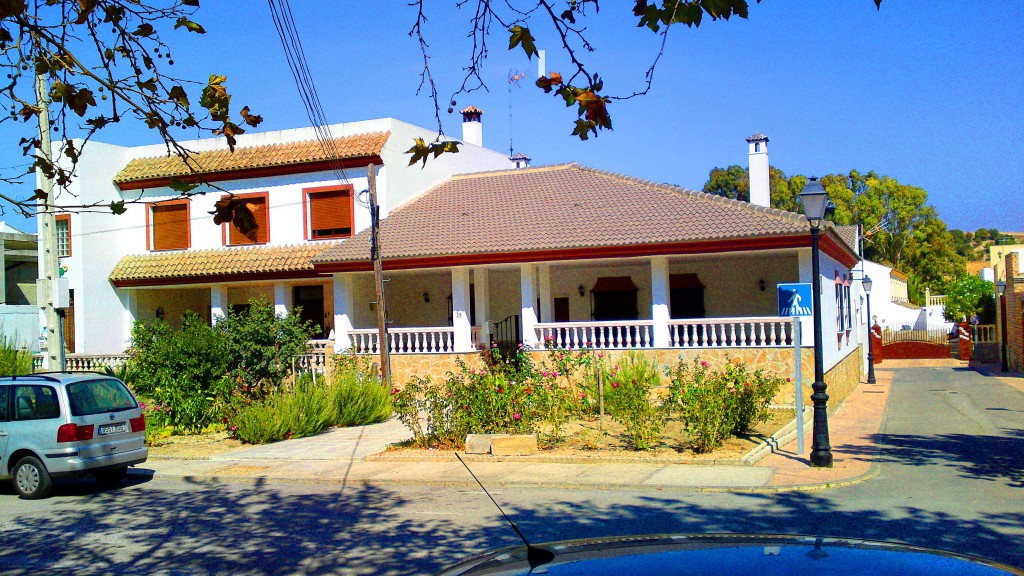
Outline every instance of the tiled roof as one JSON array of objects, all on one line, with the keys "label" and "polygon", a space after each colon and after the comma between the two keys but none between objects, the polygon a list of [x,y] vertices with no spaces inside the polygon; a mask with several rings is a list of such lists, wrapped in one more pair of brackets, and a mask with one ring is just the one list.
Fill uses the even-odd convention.
[{"label": "tiled roof", "polygon": [[[584,167],[577,164],[563,165],[455,176],[392,212],[381,224],[382,258],[399,259],[562,250],[738,239],[751,239],[807,233],[809,225],[802,215]],[[318,265],[366,260],[369,232],[365,232],[325,251],[313,261]]]},{"label": "tiled roof", "polygon": [[858,241],[859,233],[859,225],[846,225],[844,226],[835,226],[835,230],[838,235],[854,253],[859,253]]},{"label": "tiled roof", "polygon": [[754,134],[746,139],[748,142],[761,141],[769,141],[768,137],[759,132]]},{"label": "tiled roof", "polygon": [[313,274],[312,258],[337,242],[316,242],[299,245],[283,246],[256,246],[159,252],[125,256],[116,265],[109,278],[116,285],[154,285],[163,283],[210,282],[227,277],[236,278],[252,275],[262,276]]},{"label": "tiled roof", "polygon": [[373,156],[379,155],[390,133],[385,131],[342,137],[333,139],[333,154],[326,153],[318,140],[314,140],[235,148],[234,153],[227,149],[192,153],[191,157],[193,172],[178,155],[133,159],[113,179],[119,185],[134,182],[175,177],[186,177],[195,174],[206,175],[243,170],[270,168]]},{"label": "tiled roof", "polygon": [[483,110],[471,105],[461,110],[460,112],[464,114],[470,113],[474,113],[483,114]]}]

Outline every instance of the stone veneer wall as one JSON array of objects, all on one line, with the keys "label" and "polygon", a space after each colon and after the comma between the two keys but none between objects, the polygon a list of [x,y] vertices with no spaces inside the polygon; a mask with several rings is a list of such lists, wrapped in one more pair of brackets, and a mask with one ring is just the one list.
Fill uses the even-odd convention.
[{"label": "stone veneer wall", "polygon": [[[663,386],[669,383],[664,368],[674,368],[680,360],[691,364],[695,359],[706,361],[714,368],[719,368],[732,359],[739,358],[755,369],[759,368],[791,380],[775,398],[774,405],[795,405],[795,384],[792,380],[794,363],[792,348],[738,349],[691,350],[667,349],[645,350],[640,353],[655,360],[662,369]],[[393,385],[401,389],[413,376],[428,377],[435,381],[443,381],[447,372],[457,370],[456,359],[460,358],[471,368],[483,368],[483,363],[479,353],[453,354],[394,355],[390,357]],[[838,405],[861,381],[860,346],[825,374],[830,410]],[[814,361],[813,348],[803,348],[802,353],[802,388],[805,406],[810,406],[811,385],[814,380]],[[599,351],[604,361],[613,362],[626,355],[629,351]],[[538,367],[547,357],[547,352],[536,351],[530,353]]]},{"label": "stone veneer wall", "polygon": [[1024,372],[1024,277],[1020,268],[1020,263],[1017,253],[1011,252],[1005,256],[1006,286],[1005,292],[1006,306],[1006,330],[1007,362],[1009,370],[1015,372]]}]

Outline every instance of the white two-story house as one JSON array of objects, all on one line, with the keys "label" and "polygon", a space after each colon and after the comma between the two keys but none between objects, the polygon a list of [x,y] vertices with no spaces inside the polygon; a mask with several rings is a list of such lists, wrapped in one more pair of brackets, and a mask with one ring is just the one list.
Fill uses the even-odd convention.
[{"label": "white two-story house", "polygon": [[[314,272],[311,257],[370,226],[368,166],[374,166],[379,207],[383,216],[454,174],[514,167],[507,155],[481,147],[480,111],[469,107],[464,115],[464,138],[458,154],[446,154],[421,166],[409,166],[408,150],[415,138],[434,139],[435,132],[390,118],[331,125],[331,153],[326,153],[313,128],[240,135],[233,153],[220,138],[183,142],[196,168],[191,171],[178,156],[168,156],[165,145],[126,147],[90,141],[78,165],[79,177],[55,199],[57,205],[105,204],[126,200],[127,213],[119,215],[94,211],[74,211],[58,216],[58,231],[63,238],[61,264],[72,292],[72,307],[67,313],[69,353],[116,354],[126,350],[134,321],[161,318],[175,325],[185,310],[194,310],[213,321],[231,306],[244,306],[253,297],[265,297],[283,314],[300,305],[302,316],[318,326],[319,335],[326,336],[333,327],[331,278]],[[216,225],[211,214],[215,202],[230,193],[244,198],[259,224],[255,238],[246,237],[230,223]],[[176,181],[194,182],[201,178],[204,183],[185,198],[169,186]]]}]

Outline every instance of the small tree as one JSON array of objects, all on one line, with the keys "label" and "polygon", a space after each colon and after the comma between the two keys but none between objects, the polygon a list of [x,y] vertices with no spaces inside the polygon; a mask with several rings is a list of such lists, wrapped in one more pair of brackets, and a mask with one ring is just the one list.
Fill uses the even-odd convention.
[{"label": "small tree", "polygon": [[[964,274],[950,283],[947,293],[944,314],[947,320],[957,322],[967,319],[976,314],[982,315],[986,309],[994,309],[991,302],[994,298],[994,290],[993,283],[982,279],[978,276]],[[984,318],[983,322],[991,322],[991,318]]]},{"label": "small tree", "polygon": [[249,307],[229,314],[217,322],[216,329],[225,336],[227,344],[227,364],[229,373],[236,385],[240,385],[242,394],[249,398],[260,398],[277,388],[291,369],[291,359],[306,352],[307,344],[313,333],[312,323],[302,321],[297,309],[290,315],[275,314],[274,306],[262,298],[249,300]]}]

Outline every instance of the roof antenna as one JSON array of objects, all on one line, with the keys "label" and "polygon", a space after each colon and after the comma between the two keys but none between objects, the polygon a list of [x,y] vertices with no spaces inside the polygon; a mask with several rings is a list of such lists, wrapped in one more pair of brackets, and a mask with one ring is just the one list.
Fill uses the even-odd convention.
[{"label": "roof antenna", "polygon": [[508,76],[508,85],[509,99],[508,103],[509,115],[509,158],[513,158],[513,136],[514,124],[513,120],[512,91],[513,86],[517,88],[519,87],[519,81],[526,78],[526,73],[515,71],[510,68]]},{"label": "roof antenna", "polygon": [[455,452],[456,457],[462,464],[496,507],[515,532],[527,547],[527,559],[531,573],[536,568],[554,560],[555,556],[553,552],[531,545],[517,526],[502,509],[480,481],[457,452]]}]

